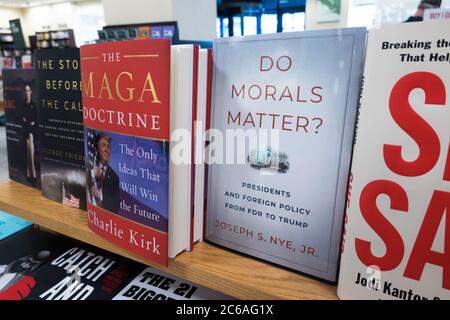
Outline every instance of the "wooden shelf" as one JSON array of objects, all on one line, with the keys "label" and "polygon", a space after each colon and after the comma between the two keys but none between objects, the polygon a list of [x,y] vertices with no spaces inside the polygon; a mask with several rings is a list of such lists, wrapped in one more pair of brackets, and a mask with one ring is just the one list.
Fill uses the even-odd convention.
[{"label": "wooden shelf", "polygon": [[245,257],[213,245],[202,243],[196,244],[193,251],[180,254],[176,259],[170,261],[168,269],[156,264],[152,264],[112,244],[95,234],[88,228],[86,212],[81,210],[71,208],[44,198],[38,190],[13,182],[0,182],[0,209],[28,220],[43,227],[143,263],[155,267],[196,283],[241,299],[337,299],[336,286],[329,285],[252,258]]}]

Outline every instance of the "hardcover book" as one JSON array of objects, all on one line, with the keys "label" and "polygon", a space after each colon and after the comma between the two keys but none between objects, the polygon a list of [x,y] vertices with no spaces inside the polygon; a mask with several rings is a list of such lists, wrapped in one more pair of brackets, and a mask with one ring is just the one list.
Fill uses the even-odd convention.
[{"label": "hardcover book", "polygon": [[42,192],[45,197],[75,208],[86,209],[86,202],[85,191],[86,181],[84,165],[83,121],[82,116],[79,49],[75,48],[49,49],[35,51],[35,61],[40,99],[39,105],[39,129],[41,144],[41,170]]},{"label": "hardcover book", "polygon": [[36,77],[36,73],[34,69],[2,69],[3,79],[3,88],[5,112],[6,138],[9,174],[10,179],[33,187],[40,188],[41,184],[40,141],[38,134],[38,107],[40,99],[38,94]]},{"label": "hardcover book", "polygon": [[450,125],[449,93],[450,89],[450,45],[448,41],[449,22],[426,22],[391,26],[369,32],[360,113],[349,187],[338,289],[338,296],[343,299],[395,299],[408,300],[431,299],[450,299]]},{"label": "hardcover book", "polygon": [[131,300],[162,300],[231,299],[231,297],[200,286],[169,274],[92,246],[34,228],[29,228],[18,233],[1,242],[0,247],[2,254],[0,258],[0,300]]},{"label": "hardcover book", "polygon": [[194,98],[196,76],[195,67],[195,46],[175,46],[171,48],[169,39],[128,41],[82,46],[81,51],[86,158],[86,167],[88,179],[88,221],[91,229],[105,238],[151,261],[166,265],[169,257],[173,258],[179,253],[192,247],[191,231],[193,227],[190,190],[193,165],[189,163],[169,166],[171,150],[169,143],[170,132],[177,128],[191,131],[195,117]]},{"label": "hardcover book", "polygon": [[226,142],[225,147],[218,144],[221,140],[218,135],[211,140],[209,153],[215,153],[214,159],[210,159],[207,216],[207,240],[262,259],[330,281],[336,281],[342,224],[354,129],[361,78],[366,33],[364,28],[344,29],[218,39],[214,42],[213,102],[210,126],[218,131]]},{"label": "hardcover book", "polygon": [[170,51],[169,41],[132,40],[128,41],[81,46],[81,63],[82,71],[86,158],[86,167],[88,179],[88,222],[91,229],[105,238],[134,253],[161,264],[168,264],[168,203],[169,173]]}]

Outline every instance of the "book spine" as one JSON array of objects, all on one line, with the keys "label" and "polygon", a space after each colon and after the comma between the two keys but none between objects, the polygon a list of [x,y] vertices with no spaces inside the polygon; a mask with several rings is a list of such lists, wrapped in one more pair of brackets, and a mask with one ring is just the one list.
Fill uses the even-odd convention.
[{"label": "book spine", "polygon": [[[361,80],[360,94],[359,96],[357,113],[355,123],[353,146],[352,153],[352,157],[350,165],[350,169],[348,181],[346,204],[344,218],[343,223],[341,243],[339,277],[345,269],[345,253],[347,233],[347,226],[349,221],[351,201],[356,199],[354,195],[352,198],[352,187],[354,180],[354,163],[358,162],[359,147],[357,143],[358,126],[360,122],[361,115],[364,96],[365,80],[368,76],[369,68],[368,63],[371,59],[367,59],[368,48],[370,33],[369,33],[366,39],[365,53],[363,57],[363,70]],[[346,295],[341,293],[342,287],[338,280],[338,284],[337,293],[338,297],[342,299]]]},{"label": "book spine", "polygon": [[[211,116],[212,84],[213,60],[212,49],[208,49],[207,60],[208,60],[207,65],[207,84],[206,103],[205,130],[205,134],[210,129],[211,125]],[[205,151],[203,161],[205,161],[204,172],[204,195],[203,218],[203,224],[202,226],[203,230],[201,238],[201,241],[205,241],[206,229],[207,209],[208,193],[207,195],[208,185],[208,162],[206,158],[206,153]],[[206,140],[205,145],[205,150],[208,143]]]},{"label": "book spine", "polygon": [[189,237],[190,239],[189,244],[188,251],[192,251],[194,243],[194,220],[195,188],[195,126],[197,119],[197,102],[198,84],[199,50],[199,46],[195,45],[193,47],[193,68],[192,91],[192,106],[191,143],[191,179],[190,210],[190,233]]},{"label": "book spine", "polygon": [[350,163],[350,168],[347,187],[347,195],[345,211],[343,226],[342,230],[343,230],[341,242],[341,257],[343,253],[345,248],[345,239],[346,231],[345,227],[348,221],[348,210],[350,206],[351,196],[351,191],[352,191],[351,187],[353,179],[352,169],[352,165],[355,157],[357,132],[360,115],[363,95],[364,91],[364,78],[365,80],[367,69],[366,71],[365,62],[366,62],[365,58],[367,51],[367,36],[366,41],[365,52],[363,56],[362,67],[361,84],[357,110],[355,123],[354,130],[354,136],[352,152],[352,157]]}]

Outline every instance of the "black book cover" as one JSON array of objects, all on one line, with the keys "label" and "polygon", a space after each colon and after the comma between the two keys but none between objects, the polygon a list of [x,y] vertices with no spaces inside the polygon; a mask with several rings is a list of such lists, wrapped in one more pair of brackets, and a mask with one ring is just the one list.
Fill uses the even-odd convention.
[{"label": "black book cover", "polygon": [[81,79],[79,63],[79,48],[70,48],[66,49],[47,49],[35,51],[35,64],[37,71],[37,80],[40,98],[39,109],[39,131],[41,142],[41,182],[43,195],[52,200],[77,208],[86,209],[85,175],[84,164],[83,127],[81,97]]},{"label": "black book cover", "polygon": [[36,73],[34,69],[3,69],[3,86],[5,113],[7,148],[9,172],[10,179],[33,187],[40,188],[40,160],[38,130],[38,105],[39,99],[37,90]]},{"label": "black book cover", "polygon": [[143,265],[80,242],[55,234],[40,230],[36,228],[30,228],[20,232],[0,243],[0,300],[108,300],[113,298],[144,269]]},{"label": "black book cover", "polygon": [[59,235],[34,228],[28,228],[0,242],[0,300],[203,300],[207,299],[222,300],[228,300],[233,298],[216,291],[200,286],[167,273],[78,241]]}]

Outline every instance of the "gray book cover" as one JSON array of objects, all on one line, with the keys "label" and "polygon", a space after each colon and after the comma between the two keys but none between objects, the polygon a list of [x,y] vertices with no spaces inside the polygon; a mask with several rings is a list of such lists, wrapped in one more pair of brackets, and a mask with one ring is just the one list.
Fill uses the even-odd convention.
[{"label": "gray book cover", "polygon": [[210,158],[207,198],[207,221],[206,240],[329,281],[336,281],[337,268],[355,123],[361,80],[366,37],[365,27],[327,30],[217,39],[214,43],[214,69],[212,89],[213,99],[211,125],[222,137],[213,134],[208,150],[215,158]]}]

